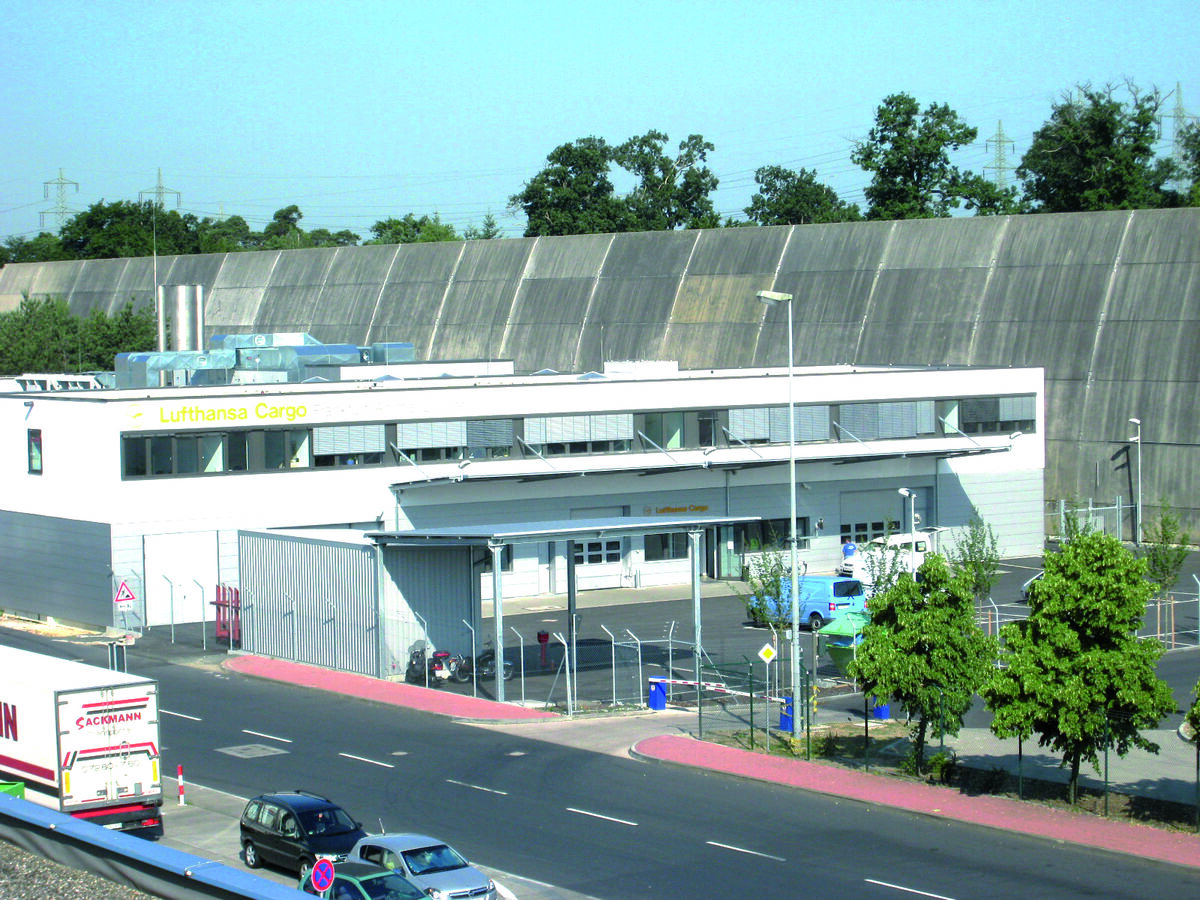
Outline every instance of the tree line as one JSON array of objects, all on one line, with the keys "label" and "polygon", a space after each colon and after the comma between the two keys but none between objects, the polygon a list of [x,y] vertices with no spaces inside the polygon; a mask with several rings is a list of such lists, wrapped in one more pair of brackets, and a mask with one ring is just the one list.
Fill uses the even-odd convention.
[{"label": "tree line", "polygon": [[[508,209],[526,216],[525,236],[537,236],[947,217],[959,208],[980,215],[1200,206],[1200,125],[1192,122],[1179,133],[1179,157],[1159,158],[1154,152],[1165,95],[1128,83],[1098,88],[1083,84],[1060,98],[1014,170],[1018,185],[1000,187],[983,175],[955,167],[950,154],[977,140],[978,132],[945,103],[922,106],[911,94],[895,93],[881,101],[867,136],[855,144],[850,160],[870,175],[864,209],[839,197],[813,170],[767,165],[755,170],[756,189],[742,219],[720,217],[711,198],[720,183],[707,164],[715,145],[694,133],[670,149],[668,135],[656,129],[614,145],[597,136],[582,137],[551,150],[542,169],[508,200]],[[57,235],[44,232],[31,239],[13,236],[0,245],[0,263],[207,253],[500,238],[494,215],[460,233],[436,214],[382,219],[371,226],[368,240],[352,232],[300,228],[302,213],[296,204],[278,210],[261,232],[253,231],[241,216],[216,219],[169,211],[154,202],[101,201],[67,221]],[[633,179],[633,189],[619,194],[613,181],[617,169]]]},{"label": "tree line", "polygon": [[86,317],[75,316],[62,298],[40,299],[26,296],[16,310],[0,314],[0,376],[11,376],[29,373],[69,373],[111,371],[117,353],[151,351],[157,346],[157,326],[153,306],[135,310],[132,300],[112,316],[99,309],[92,309]]}]

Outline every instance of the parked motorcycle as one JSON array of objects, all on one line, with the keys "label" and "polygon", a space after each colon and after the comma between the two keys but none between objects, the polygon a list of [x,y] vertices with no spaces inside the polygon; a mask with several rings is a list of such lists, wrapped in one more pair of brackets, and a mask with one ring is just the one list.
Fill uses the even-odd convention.
[{"label": "parked motorcycle", "polygon": [[427,657],[425,648],[419,648],[411,651],[405,674],[406,681],[431,687],[439,687],[451,677],[452,673],[457,667],[452,665],[450,652],[443,650],[436,650]]},{"label": "parked motorcycle", "polygon": [[[496,678],[496,655],[494,649],[486,649],[473,660],[466,658],[460,659],[452,669],[451,674],[454,680],[460,683],[466,683],[472,680],[477,671],[479,679],[490,678]],[[511,680],[515,671],[513,662],[504,660],[502,677],[506,681]]]}]

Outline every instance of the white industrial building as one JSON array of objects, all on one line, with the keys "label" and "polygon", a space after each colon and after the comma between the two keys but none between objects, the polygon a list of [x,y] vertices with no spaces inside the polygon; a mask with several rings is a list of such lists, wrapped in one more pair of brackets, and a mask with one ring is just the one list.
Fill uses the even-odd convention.
[{"label": "white industrial building", "polygon": [[[217,586],[239,584],[239,532],[344,529],[348,540],[457,532],[536,532],[536,523],[626,520],[641,525],[611,536],[508,544],[501,555],[504,596],[564,593],[568,554],[573,554],[578,589],[688,583],[688,540],[679,522],[705,520],[703,574],[713,578],[739,578],[748,554],[782,543],[788,532],[788,458],[796,458],[799,555],[811,571],[832,570],[845,539],[861,542],[889,530],[927,529],[945,546],[976,510],[994,528],[1003,555],[1038,554],[1043,546],[1044,374],[1041,368],[917,368],[838,366],[685,371],[672,362],[609,362],[602,372],[516,374],[506,361],[350,365],[326,355],[318,379],[275,383],[261,372],[247,383],[197,384],[194,359],[176,387],[123,387],[82,390],[15,390],[0,394],[2,468],[0,602],[9,611],[132,628],[211,619]],[[468,603],[492,596],[491,553],[480,553],[466,582],[456,575],[445,583],[479,592]],[[789,396],[794,407],[794,445],[789,443]],[[134,599],[113,603],[123,583]]]}]

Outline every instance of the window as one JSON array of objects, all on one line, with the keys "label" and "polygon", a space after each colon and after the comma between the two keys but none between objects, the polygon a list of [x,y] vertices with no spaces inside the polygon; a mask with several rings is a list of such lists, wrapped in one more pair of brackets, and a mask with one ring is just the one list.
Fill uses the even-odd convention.
[{"label": "window", "polygon": [[683,444],[683,412],[663,412],[661,413],[648,413],[644,415],[645,436],[658,447],[666,450],[682,448]]},{"label": "window", "polygon": [[43,470],[42,441],[42,433],[40,429],[28,429],[27,434],[27,444],[28,470],[29,474],[42,474]]},{"label": "window", "polygon": [[687,533],[681,532],[674,533],[652,534],[645,535],[644,542],[645,560],[649,562],[658,561],[687,559],[689,542]]},{"label": "window", "polygon": [[[513,545],[509,544],[505,544],[501,552],[501,572],[511,572],[513,568]],[[485,555],[482,564],[482,568],[483,572],[488,573],[492,572],[492,554],[489,549]]]},{"label": "window", "polygon": [[[787,542],[790,535],[789,519],[784,518],[745,523],[735,530],[735,547],[740,536],[741,552],[782,551],[788,548]],[[797,549],[801,550],[810,548],[808,517],[798,517],[796,521]]]},{"label": "window", "polygon": [[619,540],[593,541],[585,544],[573,543],[574,558],[576,565],[591,565],[605,563],[619,563],[621,559],[621,544]]}]

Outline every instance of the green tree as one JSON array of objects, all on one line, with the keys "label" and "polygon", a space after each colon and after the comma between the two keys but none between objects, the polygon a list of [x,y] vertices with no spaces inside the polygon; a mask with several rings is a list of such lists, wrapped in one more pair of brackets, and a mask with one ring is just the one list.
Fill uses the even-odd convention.
[{"label": "green tree", "polygon": [[153,307],[148,305],[137,311],[132,301],[128,301],[112,318],[101,310],[93,308],[89,315],[79,322],[79,367],[81,371],[110,371],[114,369],[117,353],[146,352],[154,349],[157,341],[157,324]]},{"label": "green tree", "polygon": [[464,231],[463,240],[491,240],[503,237],[501,230],[493,214],[489,212],[485,215],[482,225],[478,228],[473,225],[468,226]]},{"label": "green tree", "polygon": [[451,224],[441,222],[437,212],[432,217],[426,216],[416,217],[413,213],[409,213],[402,219],[390,218],[376,222],[370,229],[374,237],[366,243],[373,244],[402,244],[428,242],[457,241],[462,239]]},{"label": "green tree", "polygon": [[841,200],[832,188],[816,180],[816,172],[801,168],[798,172],[779,166],[764,166],[755,172],[755,181],[760,189],[751,197],[751,204],[744,210],[751,222],[763,226],[858,221],[863,218],[857,204],[848,204]]},{"label": "green tree", "polygon": [[945,217],[979,186],[974,176],[960,172],[950,161],[949,153],[975,140],[978,129],[964,124],[948,105],[931,104],[922,113],[916,100],[908,94],[898,93],[886,97],[876,112],[875,124],[864,141],[857,143],[850,159],[873,176],[864,193],[869,204],[867,218],[873,220]]},{"label": "green tree", "polygon": [[0,247],[0,265],[11,263],[40,262],[61,260],[73,258],[69,252],[65,249],[57,236],[46,232],[42,232],[30,240],[19,236],[8,237]]},{"label": "green tree", "polygon": [[137,257],[141,256],[194,254],[200,251],[199,220],[193,215],[165,209],[150,201],[139,202],[117,201],[109,204],[102,200],[66,221],[58,235],[63,248],[70,258],[83,259]]},{"label": "green tree", "polygon": [[1178,205],[1179,197],[1164,186],[1176,174],[1171,161],[1155,158],[1154,146],[1158,139],[1158,120],[1163,99],[1157,90],[1142,94],[1133,84],[1127,84],[1128,103],[1118,99],[1112,86],[1100,90],[1084,84],[1053,106],[1050,118],[1035,134],[1016,171],[1033,212],[1070,212],[1164,207]]},{"label": "green tree", "polygon": [[1176,173],[1176,178],[1184,181],[1185,187],[1182,200],[1189,206],[1200,206],[1200,123],[1194,122],[1182,129],[1179,139],[1182,153],[1182,170]]},{"label": "green tree", "polygon": [[967,528],[959,533],[954,548],[947,556],[952,570],[967,581],[976,604],[980,605],[990,597],[991,590],[998,577],[1000,560],[997,538],[991,526],[983,521],[974,507]]},{"label": "green tree", "polygon": [[630,230],[631,219],[627,205],[617,196],[609,173],[615,150],[602,138],[591,136],[555,148],[547,157],[547,166],[525,185],[522,191],[509,198],[509,209],[523,211],[527,220],[524,236],[560,235],[622,232]]},{"label": "green tree", "polygon": [[665,152],[668,135],[653,129],[644,135],[631,138],[612,151],[612,160],[635,177],[638,183],[625,199],[630,215],[629,230],[650,231],[718,227],[720,222],[710,196],[718,184],[718,178],[703,164],[715,146],[698,135],[691,135],[679,144],[678,153],[672,157]]},{"label": "green tree", "polygon": [[914,746],[913,759],[917,773],[923,771],[926,736],[956,735],[979,687],[985,682],[997,653],[995,642],[981,631],[975,621],[971,586],[965,577],[953,575],[941,556],[929,555],[919,571],[919,582],[906,572],[898,576],[892,586],[870,597],[871,620],[864,630],[862,643],[848,672],[862,683],[864,692],[900,701],[908,713]]},{"label": "green tree", "polygon": [[41,299],[24,296],[17,309],[0,315],[0,375],[17,375],[29,372],[72,372],[81,371],[78,335],[78,321],[71,313],[66,301],[60,298]]},{"label": "green tree", "polygon": [[1069,769],[1068,801],[1076,801],[1081,762],[1098,765],[1098,753],[1108,745],[1123,757],[1133,746],[1156,753],[1159,746],[1141,735],[1176,708],[1169,686],[1158,678],[1154,668],[1164,649],[1157,640],[1138,640],[1137,632],[1154,587],[1145,578],[1145,562],[1134,557],[1115,537],[1092,531],[1075,533],[1059,550],[1044,556],[1044,576],[1031,587],[1029,617],[1001,628],[1001,665],[980,692],[993,715],[992,730],[998,737],[1039,737],[1039,744],[1063,755],[1063,765]]},{"label": "green tree", "polygon": [[253,235],[244,217],[233,215],[218,221],[206,217],[198,224],[200,253],[224,253],[242,251],[256,246],[262,241]]},{"label": "green tree", "polygon": [[1148,580],[1155,586],[1155,593],[1161,596],[1169,592],[1177,582],[1180,572],[1189,552],[1190,534],[1182,530],[1179,518],[1166,500],[1161,498],[1159,515],[1148,523],[1144,530],[1142,547],[1139,554],[1146,562]]}]

